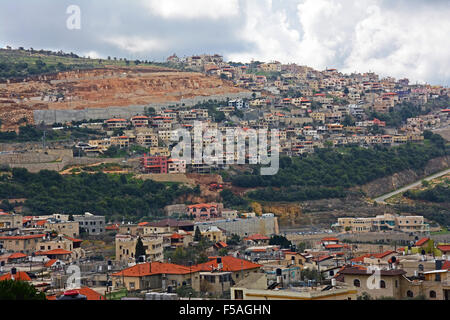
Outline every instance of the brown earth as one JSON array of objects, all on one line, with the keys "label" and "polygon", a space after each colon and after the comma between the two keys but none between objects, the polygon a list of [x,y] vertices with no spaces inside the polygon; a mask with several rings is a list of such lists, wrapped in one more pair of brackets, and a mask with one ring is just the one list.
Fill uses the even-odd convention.
[{"label": "brown earth", "polygon": [[143,105],[151,103],[177,102],[184,98],[241,92],[243,89],[234,87],[231,83],[215,77],[209,77],[200,73],[188,72],[179,72],[175,70],[154,67],[128,68],[109,67],[100,69],[64,72],[52,75],[41,76],[36,79],[30,79],[26,81],[6,84],[0,84],[0,118],[3,124],[2,130],[17,129],[18,125],[25,123],[24,117],[28,123],[33,123],[33,110],[61,109],[74,110],[89,108],[122,107],[133,105]]}]

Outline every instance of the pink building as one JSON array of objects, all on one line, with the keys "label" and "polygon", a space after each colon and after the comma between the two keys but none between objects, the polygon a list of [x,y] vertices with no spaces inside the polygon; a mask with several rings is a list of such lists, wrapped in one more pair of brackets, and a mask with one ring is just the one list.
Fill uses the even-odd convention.
[{"label": "pink building", "polygon": [[216,218],[221,216],[221,212],[219,208],[218,204],[195,204],[197,205],[193,205],[187,206],[187,213],[188,215],[192,215],[195,219],[204,220],[208,220],[212,218]]}]

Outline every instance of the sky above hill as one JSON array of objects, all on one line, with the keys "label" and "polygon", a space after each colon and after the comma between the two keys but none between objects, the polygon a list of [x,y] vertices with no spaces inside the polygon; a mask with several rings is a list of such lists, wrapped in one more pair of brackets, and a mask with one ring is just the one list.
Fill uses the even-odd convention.
[{"label": "sky above hill", "polygon": [[[0,14],[0,46],[22,46],[26,48],[61,50],[91,57],[125,57],[129,59],[162,61],[175,52],[179,57],[207,53],[221,53],[229,61],[249,62],[253,59],[266,62],[274,60],[310,66],[319,70],[332,67],[347,73],[373,71],[383,76],[407,77],[415,82],[450,85],[450,1],[446,0],[268,0],[163,0],[2,0]],[[74,21],[73,11],[66,13],[69,5],[77,5],[80,9],[80,29],[67,29],[67,20]]]}]

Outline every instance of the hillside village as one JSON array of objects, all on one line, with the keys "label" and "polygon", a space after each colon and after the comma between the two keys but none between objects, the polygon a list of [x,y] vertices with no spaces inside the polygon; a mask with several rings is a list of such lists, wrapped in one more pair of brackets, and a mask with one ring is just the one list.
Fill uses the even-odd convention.
[{"label": "hillside village", "polygon": [[[165,106],[150,103],[126,118],[119,112],[111,116],[70,121],[26,123],[16,131],[7,130],[0,133],[2,163],[11,163],[1,168],[2,183],[25,183],[6,196],[0,210],[0,280],[21,280],[30,283],[50,300],[78,294],[88,300],[110,300],[131,299],[154,300],[226,299],[235,300],[341,300],[408,299],[449,300],[449,239],[443,223],[432,230],[431,221],[420,214],[386,213],[369,217],[341,217],[316,232],[291,234],[280,229],[278,215],[241,203],[247,189],[220,179],[212,180],[185,192],[186,202],[178,203],[179,197],[160,200],[167,193],[183,193],[185,189],[149,184],[152,199],[158,199],[158,216],[140,212],[139,219],[118,219],[96,213],[50,212],[43,214],[27,211],[25,200],[19,198],[29,189],[35,192],[38,187],[24,188],[33,176],[18,169],[25,167],[42,174],[40,164],[60,164],[67,157],[73,162],[60,169],[58,177],[47,175],[62,185],[62,177],[80,176],[85,180],[92,167],[101,163],[103,173],[117,178],[124,189],[131,189],[124,200],[137,191],[131,187],[129,174],[150,180],[185,184],[186,174],[198,174],[208,178],[230,168],[226,160],[245,164],[242,172],[247,173],[255,156],[247,149],[243,154],[235,151],[213,157],[212,163],[191,161],[172,157],[177,130],[184,129],[193,136],[196,124],[202,123],[201,147],[205,149],[225,140],[230,129],[240,129],[244,132],[276,129],[279,145],[268,152],[292,159],[304,159],[323,150],[338,150],[350,146],[371,150],[386,150],[407,144],[440,148],[442,158],[448,156],[445,139],[431,132],[448,129],[450,91],[445,87],[411,83],[408,79],[381,78],[374,73],[344,74],[335,69],[320,71],[294,64],[253,62],[249,64],[226,62],[220,54],[179,58],[174,54],[166,60],[165,67],[201,73],[206,77],[218,78],[245,93],[242,97],[231,96],[214,99],[205,98],[189,106],[172,102]],[[351,241],[348,235],[375,234],[386,241]],[[43,161],[21,160],[30,151],[29,142],[41,152]],[[68,132],[84,133],[67,140],[59,137]],[[30,141],[20,138],[27,129],[35,135]],[[52,160],[51,155],[62,151],[70,153]],[[443,232],[443,236],[433,237],[432,231]],[[214,129],[221,135],[210,134]]]}]

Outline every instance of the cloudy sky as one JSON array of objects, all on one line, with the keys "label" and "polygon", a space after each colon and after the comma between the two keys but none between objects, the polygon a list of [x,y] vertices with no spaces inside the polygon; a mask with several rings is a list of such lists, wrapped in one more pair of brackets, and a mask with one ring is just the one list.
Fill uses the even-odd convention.
[{"label": "cloudy sky", "polygon": [[[0,0],[0,46],[22,46],[26,48],[60,50],[93,57],[103,57],[112,56],[159,61],[174,53],[181,57],[189,55],[207,53],[222,53],[227,60],[247,62],[253,60],[266,61],[277,60],[284,63],[294,63],[311,66],[319,70],[332,67],[348,73],[374,71],[384,76],[407,77],[414,81],[450,86],[450,0],[235,0]],[[81,13],[81,29],[67,29],[67,20],[74,17],[66,9],[71,5],[79,6]]]}]

